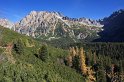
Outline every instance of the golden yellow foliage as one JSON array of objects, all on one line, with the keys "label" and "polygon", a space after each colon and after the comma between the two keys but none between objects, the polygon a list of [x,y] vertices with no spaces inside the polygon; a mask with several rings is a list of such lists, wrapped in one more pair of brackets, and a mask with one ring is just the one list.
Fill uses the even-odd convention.
[{"label": "golden yellow foliage", "polygon": [[91,82],[97,81],[96,80],[96,78],[94,76],[94,71],[89,67],[88,66],[87,71],[88,81]]},{"label": "golden yellow foliage", "polygon": [[84,49],[82,47],[80,50],[80,62],[81,70],[82,74],[86,75],[87,71],[87,68],[85,62],[86,61],[85,58]]},{"label": "golden yellow foliage", "polygon": [[71,56],[74,57],[76,54],[75,48],[73,47],[71,48],[70,46],[69,51]]},{"label": "golden yellow foliage", "polygon": [[76,50],[76,56],[80,55],[79,54],[79,50],[77,46],[76,47],[75,52]]},{"label": "golden yellow foliage", "polygon": [[[69,50],[69,54],[67,58],[68,65],[71,67],[72,66],[73,58],[73,57],[78,56],[79,56],[80,61],[79,59],[80,65],[81,73],[86,76],[87,76],[87,82],[92,82],[96,81],[96,79],[94,75],[94,71],[90,68],[92,67],[87,67],[86,63],[86,59],[84,49],[82,48],[78,49],[80,48],[76,47],[75,48],[73,47],[71,48],[70,46]],[[96,63],[96,55],[94,52],[94,63]]]},{"label": "golden yellow foliage", "polygon": [[71,68],[72,65],[72,56],[69,55],[67,58],[68,64]]}]

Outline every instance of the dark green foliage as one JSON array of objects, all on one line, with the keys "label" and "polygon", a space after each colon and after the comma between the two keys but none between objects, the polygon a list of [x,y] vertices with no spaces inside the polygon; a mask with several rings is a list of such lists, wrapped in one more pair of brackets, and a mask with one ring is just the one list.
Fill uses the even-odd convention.
[{"label": "dark green foliage", "polygon": [[72,64],[74,69],[76,69],[79,73],[80,71],[80,60],[79,56],[74,56],[72,60]]},{"label": "dark green foliage", "polygon": [[49,59],[49,55],[48,50],[46,45],[43,45],[39,50],[39,58],[43,61],[47,61]]},{"label": "dark green foliage", "polygon": [[95,74],[97,81],[98,82],[106,82],[107,81],[106,78],[106,73],[104,72],[106,72],[104,68],[103,63],[99,63],[101,64],[97,64],[93,66],[93,70],[94,69],[96,73]]},{"label": "dark green foliage", "polygon": [[24,52],[24,45],[21,39],[17,39],[14,43],[13,46],[13,50],[18,54],[23,54]]},{"label": "dark green foliage", "polygon": [[97,82],[107,82],[106,77],[106,76],[103,70],[101,70],[97,72]]},{"label": "dark green foliage", "polygon": [[82,46],[87,50],[91,50],[91,52],[95,52],[97,56],[98,55],[108,56],[112,59],[114,59],[119,60],[124,58],[124,54],[123,56],[124,52],[124,49],[123,51],[124,47],[124,43],[77,43],[73,44],[70,44],[70,46],[76,46],[81,47]]}]

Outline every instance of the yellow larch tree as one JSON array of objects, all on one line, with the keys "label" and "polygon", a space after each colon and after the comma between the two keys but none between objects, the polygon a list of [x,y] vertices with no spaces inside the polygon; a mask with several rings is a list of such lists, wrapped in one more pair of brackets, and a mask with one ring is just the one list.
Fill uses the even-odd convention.
[{"label": "yellow larch tree", "polygon": [[71,67],[72,65],[72,56],[68,55],[67,59],[68,65],[69,66]]},{"label": "yellow larch tree", "polygon": [[80,54],[79,52],[80,56],[80,68],[83,75],[86,75],[87,71],[87,67],[85,63],[86,60],[84,50],[83,48],[80,48]]},{"label": "yellow larch tree", "polygon": [[72,56],[73,58],[76,54],[75,48],[73,46],[72,48]]},{"label": "yellow larch tree", "polygon": [[73,54],[72,53],[73,51],[71,47],[69,49],[69,55],[67,56],[67,60],[68,66],[72,67],[70,66],[72,66],[72,58]]},{"label": "yellow larch tree", "polygon": [[79,49],[76,45],[75,53],[76,51],[76,56],[80,55],[79,54]]}]

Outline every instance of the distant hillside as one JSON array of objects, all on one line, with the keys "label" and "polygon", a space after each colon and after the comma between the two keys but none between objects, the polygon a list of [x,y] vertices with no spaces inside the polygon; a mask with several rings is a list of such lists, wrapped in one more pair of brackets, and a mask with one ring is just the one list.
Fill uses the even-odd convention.
[{"label": "distant hillside", "polygon": [[103,31],[98,34],[102,37],[101,38],[96,40],[97,41],[112,42],[124,42],[124,10],[122,9],[120,10],[115,12],[111,15],[108,17],[103,19],[101,22],[104,26],[103,28],[105,30]]}]

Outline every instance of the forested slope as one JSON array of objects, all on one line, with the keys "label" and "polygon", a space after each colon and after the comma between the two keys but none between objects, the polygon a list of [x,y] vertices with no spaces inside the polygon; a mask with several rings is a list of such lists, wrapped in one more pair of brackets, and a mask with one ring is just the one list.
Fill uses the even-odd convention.
[{"label": "forested slope", "polygon": [[66,56],[67,56],[68,52],[68,51],[62,49],[58,49],[47,45],[48,44],[44,44],[41,42],[36,41],[30,37],[27,37],[23,35],[21,35],[15,32],[5,28],[1,27],[0,28],[1,33],[0,38],[0,82],[85,82],[81,74],[77,73],[76,70],[64,65],[60,60]]}]

